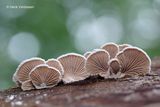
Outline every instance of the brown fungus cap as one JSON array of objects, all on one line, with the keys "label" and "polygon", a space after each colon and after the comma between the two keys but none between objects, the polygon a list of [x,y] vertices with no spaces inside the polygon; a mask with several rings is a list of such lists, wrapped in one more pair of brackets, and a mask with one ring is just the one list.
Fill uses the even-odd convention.
[{"label": "brown fungus cap", "polygon": [[23,91],[35,89],[35,88],[31,80],[26,80],[28,81],[23,82],[21,86],[21,88]]},{"label": "brown fungus cap", "polygon": [[69,83],[82,80],[86,79],[89,76],[85,69],[85,64],[86,58],[83,56],[79,54],[74,53],[71,53],[63,55],[58,58],[57,58],[60,62],[62,65],[64,72],[63,78],[62,79],[64,83]]},{"label": "brown fungus cap", "polygon": [[46,63],[45,62],[43,59],[39,58],[32,58],[28,59],[24,61],[21,63],[20,64],[17,69],[14,75],[13,76],[13,81],[18,81],[20,83],[24,82],[28,80],[29,80],[29,74],[33,68],[37,66],[38,65]]},{"label": "brown fungus cap", "polygon": [[109,53],[106,51],[102,49],[98,49],[100,50],[95,51],[89,55],[86,61],[86,65],[85,65],[87,72],[89,72],[91,76],[98,75],[99,75],[106,78],[109,76],[109,72],[108,70],[109,66],[108,63],[110,59]]},{"label": "brown fungus cap", "polygon": [[142,49],[135,47],[129,47],[125,49],[116,56],[121,66],[121,72],[125,74],[126,75],[131,76],[144,75],[148,73],[150,73],[151,65],[151,61],[149,57]]},{"label": "brown fungus cap", "polygon": [[123,78],[125,76],[121,71],[121,66],[118,60],[119,59],[113,58],[115,59],[111,59],[109,62],[109,68],[110,74],[110,78],[118,79],[119,78]]},{"label": "brown fungus cap", "polygon": [[109,53],[111,59],[114,58],[119,51],[119,48],[117,44],[113,43],[108,43],[101,46],[101,48],[105,50]]},{"label": "brown fungus cap", "polygon": [[114,58],[115,59],[110,60],[109,64],[111,72],[115,74],[117,74],[121,69],[121,67],[119,63],[118,59]]},{"label": "brown fungus cap", "polygon": [[60,62],[56,59],[51,58],[53,59],[48,59],[46,62],[47,65],[51,67],[55,68],[60,71],[61,75],[65,74],[64,73],[63,67],[62,66]]},{"label": "brown fungus cap", "polygon": [[124,49],[128,47],[133,47],[129,44],[120,44],[119,47],[119,51],[123,51]]},{"label": "brown fungus cap", "polygon": [[55,68],[47,66],[49,65],[43,64],[41,65],[40,65],[36,67],[31,71],[29,75],[30,79],[35,87],[36,89],[40,89],[53,87],[58,84],[61,80],[61,73]]}]

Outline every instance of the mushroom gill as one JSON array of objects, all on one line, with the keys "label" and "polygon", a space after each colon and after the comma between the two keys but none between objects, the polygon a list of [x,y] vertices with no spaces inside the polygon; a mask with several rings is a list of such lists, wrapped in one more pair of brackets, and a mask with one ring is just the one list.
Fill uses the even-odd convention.
[{"label": "mushroom gill", "polygon": [[85,64],[86,70],[91,76],[98,75],[102,76],[103,77],[108,78],[110,74],[109,73],[109,69],[108,71],[109,66],[108,63],[110,59],[109,53],[106,51],[102,49],[98,49],[100,50],[95,51],[89,55],[86,61],[86,66]]},{"label": "mushroom gill", "polygon": [[58,84],[61,80],[61,73],[55,68],[47,66],[49,65],[43,64],[41,65],[40,65],[36,67],[30,72],[29,77],[36,89],[40,89],[53,87]]},{"label": "mushroom gill", "polygon": [[64,73],[64,71],[62,66],[60,62],[56,59],[51,58],[53,59],[48,59],[46,62],[47,65],[51,67],[55,68],[59,70],[62,76]]},{"label": "mushroom gill", "polygon": [[128,47],[133,47],[129,44],[123,44],[119,45],[119,51],[123,51],[124,49]]},{"label": "mushroom gill", "polygon": [[14,81],[18,81],[20,83],[24,82],[28,80],[29,80],[29,74],[33,68],[37,66],[38,65],[46,63],[45,62],[43,59],[39,58],[31,58],[26,60],[21,63],[20,64],[17,69],[14,75],[13,74],[13,79]]},{"label": "mushroom gill", "polygon": [[111,59],[114,58],[119,51],[119,48],[117,44],[113,43],[108,43],[101,46],[101,48],[105,50],[109,53]]},{"label": "mushroom gill", "polygon": [[64,72],[63,78],[62,79],[64,83],[69,83],[82,80],[86,79],[89,76],[85,69],[85,64],[86,58],[83,56],[79,54],[71,53],[63,55],[58,58],[57,58],[60,62],[62,65]]},{"label": "mushroom gill", "polygon": [[28,81],[23,82],[21,86],[21,88],[23,91],[35,89],[35,88],[31,80],[26,80]]},{"label": "mushroom gill", "polygon": [[109,62],[109,68],[110,74],[110,78],[116,78],[114,79],[121,78],[125,75],[122,73],[121,72],[121,67],[119,62],[118,59],[114,58],[115,59],[111,59]]},{"label": "mushroom gill", "polygon": [[125,49],[116,56],[120,64],[121,68],[121,72],[128,76],[131,76],[144,75],[148,73],[150,73],[151,61],[148,55],[142,50],[138,48],[134,47],[129,47]]}]

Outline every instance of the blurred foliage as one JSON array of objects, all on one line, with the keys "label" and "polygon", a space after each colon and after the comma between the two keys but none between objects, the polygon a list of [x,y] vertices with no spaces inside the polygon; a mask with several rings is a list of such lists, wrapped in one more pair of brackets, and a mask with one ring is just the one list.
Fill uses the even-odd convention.
[{"label": "blurred foliage", "polygon": [[[8,45],[13,37],[20,32],[28,32],[33,34],[39,42],[40,50],[36,56],[46,59],[54,57],[55,58],[65,53],[73,52],[84,53],[84,51],[78,48],[76,44],[83,44],[87,47],[91,43],[98,47],[104,43],[102,42],[98,42],[92,41],[93,37],[89,39],[84,39],[84,41],[76,41],[76,30],[73,34],[70,29],[80,29],[82,23],[92,21],[92,16],[86,13],[85,8],[91,11],[95,19],[97,19],[102,16],[112,16],[117,18],[120,23],[121,28],[122,32],[120,40],[116,41],[108,39],[106,42],[129,43],[140,47],[147,51],[147,52],[151,57],[160,55],[160,32],[158,32],[160,27],[160,0],[84,0],[24,0],[0,0],[0,71],[0,89],[4,89],[13,86],[12,76],[20,62],[13,59],[8,50]],[[145,22],[143,22],[143,16],[141,21],[140,19],[140,27],[134,28],[134,23],[136,19],[140,17],[141,13],[138,13],[142,10],[145,10],[150,13],[146,16],[144,14]],[[35,7],[31,9],[16,9],[6,8],[7,5],[31,5]],[[71,25],[68,25],[68,21],[73,12],[77,12],[75,10],[81,8],[85,10],[75,14],[80,15],[77,20],[70,21]],[[150,24],[157,29],[150,31]],[[118,28],[113,27],[112,29],[114,34]],[[149,36],[145,38],[145,34],[149,34]],[[81,33],[85,35],[85,32]],[[110,38],[107,35],[106,38]],[[89,50],[93,48],[88,48]],[[145,28],[146,26],[147,30]],[[109,35],[112,36],[112,34]]]}]

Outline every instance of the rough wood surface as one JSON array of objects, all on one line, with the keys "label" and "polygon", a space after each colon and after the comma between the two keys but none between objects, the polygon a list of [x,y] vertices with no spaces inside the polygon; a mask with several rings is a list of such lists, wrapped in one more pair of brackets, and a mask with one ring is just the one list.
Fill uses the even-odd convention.
[{"label": "rough wood surface", "polygon": [[37,90],[27,91],[23,91],[19,88],[14,88],[10,89],[0,92],[0,107],[55,107],[108,107],[160,107],[160,59],[159,57],[152,59],[152,73],[153,75],[148,75],[144,77],[132,78],[128,79],[112,80],[105,80],[101,78],[88,78],[87,80],[75,83],[65,85],[61,83],[57,86],[53,88],[49,89]]}]

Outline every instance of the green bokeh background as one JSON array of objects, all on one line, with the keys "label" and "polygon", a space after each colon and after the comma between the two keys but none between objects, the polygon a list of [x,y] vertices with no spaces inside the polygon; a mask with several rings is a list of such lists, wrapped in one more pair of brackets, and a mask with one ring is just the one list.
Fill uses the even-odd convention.
[{"label": "green bokeh background", "polygon": [[[12,81],[12,76],[20,62],[11,57],[8,51],[8,47],[12,37],[13,37],[20,32],[28,32],[34,34],[39,43],[40,50],[36,56],[41,57],[45,59],[51,58],[55,58],[65,53],[73,52],[77,52],[83,54],[86,50],[82,50],[77,47],[77,41],[76,37],[76,33],[72,33],[70,29],[79,29],[80,24],[90,22],[92,16],[85,14],[78,18],[78,20],[73,20],[71,26],[67,25],[71,14],[75,10],[80,8],[84,8],[84,11],[80,11],[75,14],[81,14],[85,13],[86,8],[91,11],[95,19],[104,16],[113,16],[117,18],[120,22],[122,31],[121,38],[117,41],[112,40],[108,39],[107,41],[119,43],[129,43],[133,45],[137,46],[143,49],[152,57],[160,55],[160,0],[0,0],[0,89],[5,89],[13,86],[14,84]],[[31,9],[14,9],[6,8],[7,5],[31,5],[35,7]],[[143,26],[136,29],[133,24],[140,16],[141,19],[139,23]],[[85,44],[90,44],[93,38],[86,40],[78,42],[78,45]],[[96,48],[104,43],[98,42],[98,45],[94,40],[93,42]],[[111,29],[116,32],[116,28]],[[87,50],[94,49],[89,47]],[[105,39],[109,38],[107,35]],[[144,14],[142,18],[141,14]],[[90,28],[86,29],[90,31]],[[112,34],[109,35],[112,36]]]}]

